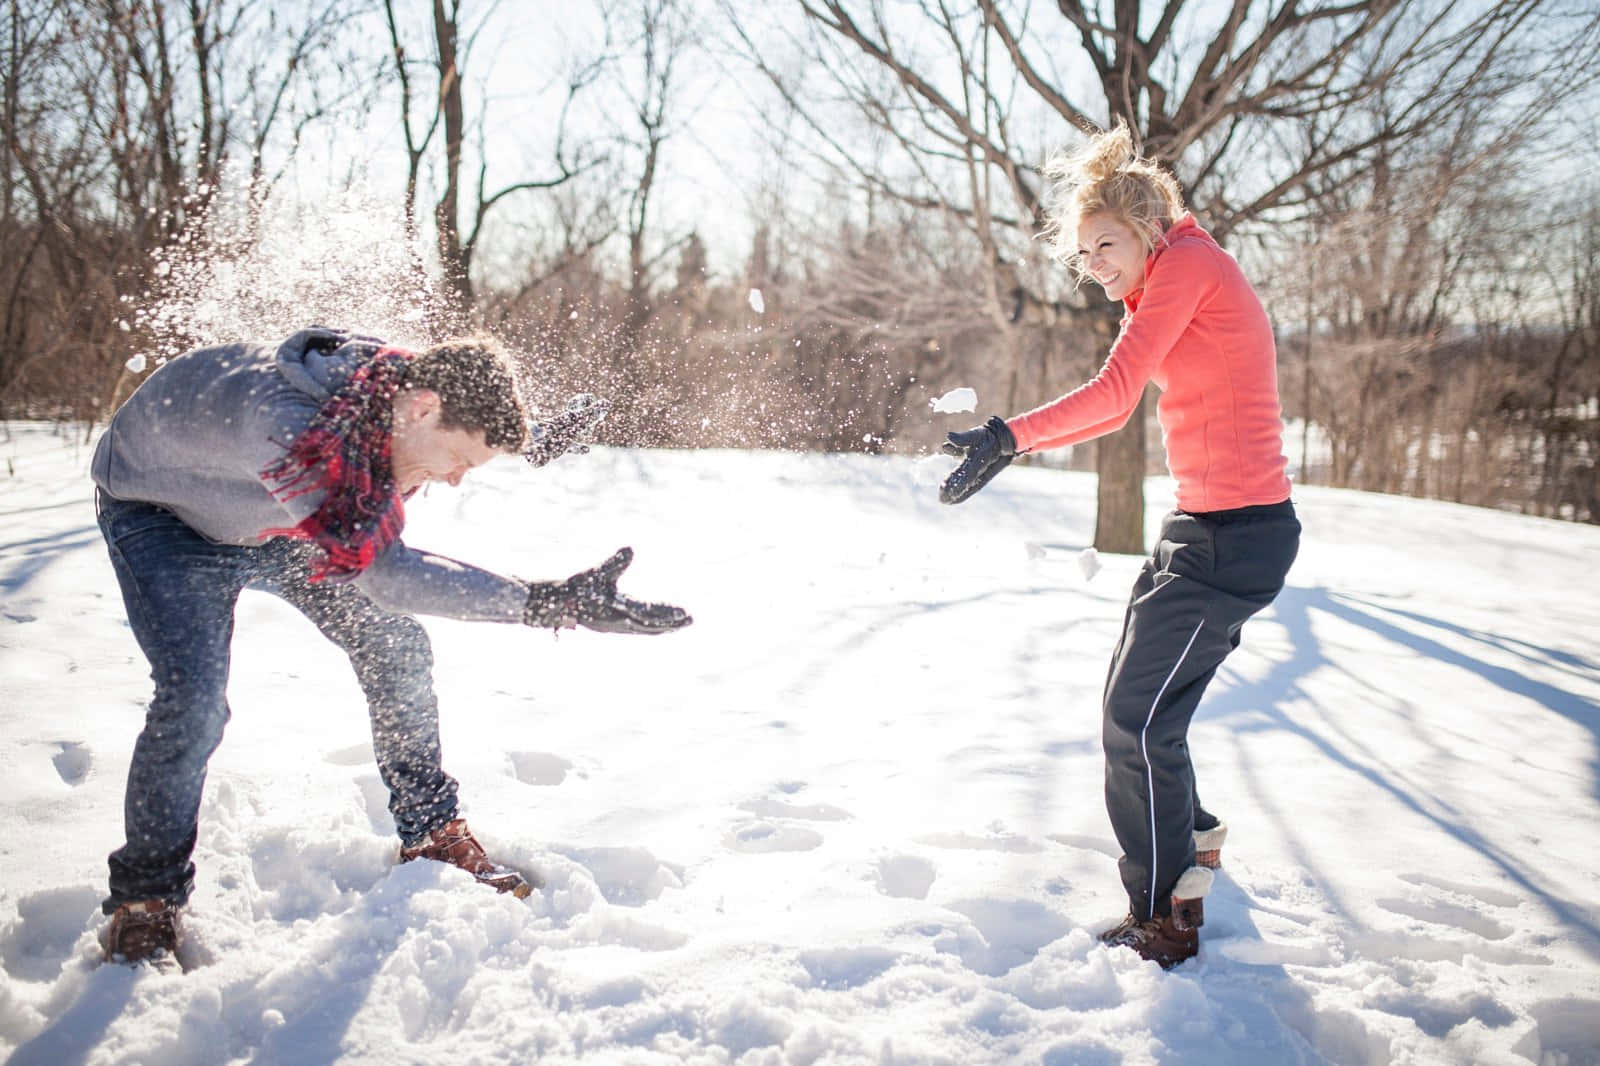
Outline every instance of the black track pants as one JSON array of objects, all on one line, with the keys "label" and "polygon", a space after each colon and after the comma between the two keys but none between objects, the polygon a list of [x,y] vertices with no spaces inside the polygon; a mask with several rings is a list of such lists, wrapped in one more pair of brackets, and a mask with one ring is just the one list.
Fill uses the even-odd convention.
[{"label": "black track pants", "polygon": [[[1199,806],[1186,738],[1187,728],[1203,692],[1224,658],[1238,645],[1243,623],[1275,598],[1297,553],[1300,530],[1291,502],[1204,514],[1172,513],[1164,520],[1158,541],[1133,588],[1121,637],[1110,666],[1104,700],[1103,744],[1106,756],[1106,803],[1112,826],[1124,854],[1119,864],[1133,914],[1141,919],[1169,913],[1172,886],[1194,859],[1193,831]],[[1202,811],[1199,816],[1208,823],[1215,821]]]}]

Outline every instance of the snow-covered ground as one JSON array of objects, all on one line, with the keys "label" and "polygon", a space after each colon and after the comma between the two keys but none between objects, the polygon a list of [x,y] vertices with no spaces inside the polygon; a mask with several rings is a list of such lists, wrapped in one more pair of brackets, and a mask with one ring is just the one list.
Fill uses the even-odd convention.
[{"label": "snow-covered ground", "polygon": [[[1100,790],[1097,695],[1138,559],[1105,555],[1092,579],[1078,558],[1093,528],[1091,476],[1017,467],[961,508],[940,507],[934,489],[950,460],[602,450],[536,470],[505,459],[411,506],[407,541],[526,577],[561,577],[631,543],[639,554],[623,588],[690,607],[696,626],[655,640],[433,621],[447,767],[460,779],[470,823],[500,857],[541,870],[548,886],[525,902],[493,894],[439,864],[393,865],[396,843],[371,758],[365,711],[346,664],[298,614],[253,592],[240,601],[230,725],[204,797],[186,974],[98,965],[106,853],[120,843],[121,787],[149,685],[93,521],[84,447],[32,426],[0,432],[0,765],[0,1054],[23,1064],[731,1063],[1380,1064],[1600,1063],[1600,529],[1425,502],[1308,488],[1296,493],[1307,535],[1288,588],[1220,673],[1190,735],[1206,799],[1232,826],[1199,957],[1168,974],[1094,938],[1124,910]],[[1151,529],[1170,498],[1169,483],[1149,483]]]}]

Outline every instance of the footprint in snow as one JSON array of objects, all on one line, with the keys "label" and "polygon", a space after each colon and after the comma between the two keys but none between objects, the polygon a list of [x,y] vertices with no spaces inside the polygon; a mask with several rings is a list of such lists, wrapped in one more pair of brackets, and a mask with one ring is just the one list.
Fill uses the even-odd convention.
[{"label": "footprint in snow", "polygon": [[547,787],[560,785],[564,782],[568,773],[575,768],[572,762],[555,754],[542,752],[509,752],[513,776],[519,781],[527,785]]},{"label": "footprint in snow", "polygon": [[802,826],[785,825],[763,820],[756,820],[734,826],[724,834],[723,845],[731,851],[748,854],[809,851],[819,847],[823,842],[823,837],[818,833]]},{"label": "footprint in snow", "polygon": [[1022,836],[1003,833],[987,836],[979,836],[963,832],[931,834],[916,838],[917,843],[943,849],[993,851],[1030,854],[1044,851],[1043,846],[1037,842]]},{"label": "footprint in snow", "polygon": [[1514,914],[1496,915],[1514,905],[1509,894],[1490,889],[1476,889],[1418,873],[1401,879],[1418,889],[1406,895],[1379,898],[1375,904],[1404,921],[1398,927],[1365,929],[1349,937],[1349,950],[1372,958],[1403,959],[1426,963],[1447,961],[1460,963],[1468,954],[1490,962],[1511,965],[1552,965],[1554,959],[1507,943],[1517,928]]},{"label": "footprint in snow", "polygon": [[1402,874],[1399,878],[1416,889],[1402,896],[1380,898],[1376,901],[1379,906],[1399,916],[1436,926],[1447,926],[1489,941],[1503,941],[1517,929],[1514,922],[1503,921],[1494,912],[1517,907],[1521,901],[1508,892],[1448,880],[1425,874]]},{"label": "footprint in snow", "polygon": [[875,865],[876,886],[879,892],[889,897],[925,900],[936,877],[937,870],[932,862],[919,856],[902,854],[881,857]]},{"label": "footprint in snow", "polygon": [[659,897],[667,888],[682,888],[684,867],[663,862],[643,847],[598,847],[582,848],[557,846],[550,849],[587,869],[606,903],[627,907],[641,907]]},{"label": "footprint in snow", "polygon": [[[748,854],[812,850],[822,844],[824,838],[814,830],[796,823],[842,821],[853,817],[847,810],[827,804],[801,804],[770,797],[762,797],[746,801],[739,806],[741,810],[752,816],[736,824],[724,834],[723,843],[729,850]],[[806,784],[797,780],[777,783],[775,790],[786,795],[794,795],[805,789]]]},{"label": "footprint in snow", "polygon": [[1551,965],[1554,961],[1548,956],[1476,937],[1452,937],[1439,930],[1389,930],[1376,929],[1357,932],[1348,937],[1346,946],[1348,953],[1374,959],[1394,960],[1405,959],[1422,963],[1449,962],[1459,964],[1469,955],[1491,963],[1507,965]]},{"label": "footprint in snow", "polygon": [[740,804],[741,809],[763,818],[784,818],[808,821],[838,821],[850,819],[852,815],[843,809],[826,804],[799,805],[773,799],[756,799]]},{"label": "footprint in snow", "polygon": [[[1371,930],[1353,938],[1352,947],[1364,955],[1403,962],[1461,961],[1468,955],[1496,964],[1550,964],[1552,960],[1527,953],[1503,943],[1517,928],[1493,912],[1518,907],[1521,901],[1510,892],[1452,881],[1425,874],[1405,874],[1399,878],[1415,889],[1405,895],[1378,899],[1376,905],[1409,922],[1403,930]],[[1424,1034],[1439,1040],[1470,1021],[1493,1030],[1516,1023],[1521,1012],[1499,997],[1497,984],[1466,990],[1410,981],[1377,983],[1369,991],[1370,1005],[1385,1013],[1410,1017]],[[1593,1019],[1600,1003],[1568,999],[1535,1005],[1530,1011],[1537,1027],[1513,1049],[1539,1062],[1597,1061]],[[1581,1049],[1587,1058],[1573,1058],[1571,1053]]]},{"label": "footprint in snow", "polygon": [[93,764],[92,754],[89,748],[80,742],[72,741],[60,741],[54,743],[58,750],[52,757],[53,764],[62,781],[69,786],[77,787],[87,779]]},{"label": "footprint in snow", "polygon": [[1514,1024],[1518,1017],[1517,1013],[1487,990],[1478,990],[1461,995],[1433,994],[1422,988],[1392,988],[1373,997],[1370,1004],[1386,1013],[1411,1018],[1422,1032],[1436,1039],[1443,1039],[1455,1028],[1469,1021],[1475,1020],[1491,1030]]},{"label": "footprint in snow", "polygon": [[1515,929],[1471,906],[1449,900],[1436,898],[1388,897],[1376,901],[1379,906],[1397,915],[1425,923],[1452,927],[1491,941],[1505,940]]},{"label": "footprint in snow", "polygon": [[1507,908],[1516,908],[1522,904],[1523,898],[1514,893],[1499,889],[1450,880],[1432,875],[1431,874],[1399,874],[1400,880],[1419,887],[1437,889],[1448,893],[1475,898],[1491,906]]},{"label": "footprint in snow", "polygon": [[1072,926],[1064,916],[1031,899],[978,898],[946,904],[947,908],[966,919],[935,930],[932,946],[939,953],[957,956],[967,968],[990,977],[999,977],[1034,958],[1045,946],[1068,933]]}]

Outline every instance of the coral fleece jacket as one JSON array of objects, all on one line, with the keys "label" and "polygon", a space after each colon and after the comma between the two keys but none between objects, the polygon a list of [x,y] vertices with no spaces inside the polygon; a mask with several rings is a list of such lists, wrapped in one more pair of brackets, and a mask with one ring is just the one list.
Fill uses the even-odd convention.
[{"label": "coral fleece jacket", "polygon": [[1177,482],[1177,507],[1192,513],[1277,503],[1289,498],[1273,331],[1264,308],[1236,262],[1188,214],[1167,231],[1163,244],[1147,260],[1144,287],[1127,296],[1121,330],[1103,367],[1092,380],[1051,403],[1008,420],[1020,453],[1079,443],[1119,429],[1131,418],[1148,380],[1163,390],[1157,410],[1170,471]]}]

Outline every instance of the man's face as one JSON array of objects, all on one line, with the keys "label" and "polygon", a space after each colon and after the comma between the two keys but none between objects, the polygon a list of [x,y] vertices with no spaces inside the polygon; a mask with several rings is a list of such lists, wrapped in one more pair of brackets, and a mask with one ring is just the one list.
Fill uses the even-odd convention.
[{"label": "man's face", "polygon": [[440,409],[437,395],[428,389],[397,395],[394,431],[391,449],[391,466],[398,490],[404,496],[432,481],[441,481],[453,486],[458,485],[468,471],[506,452],[487,445],[482,431],[444,428],[440,423]]}]

